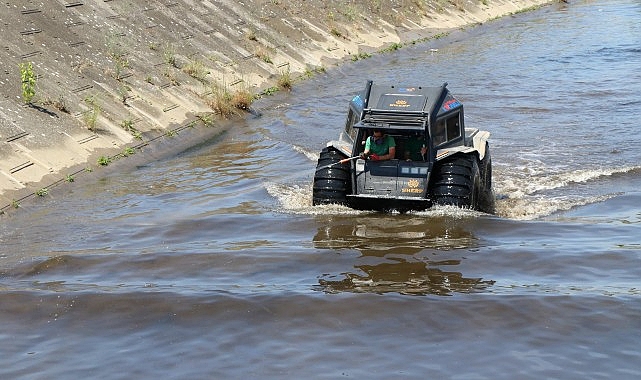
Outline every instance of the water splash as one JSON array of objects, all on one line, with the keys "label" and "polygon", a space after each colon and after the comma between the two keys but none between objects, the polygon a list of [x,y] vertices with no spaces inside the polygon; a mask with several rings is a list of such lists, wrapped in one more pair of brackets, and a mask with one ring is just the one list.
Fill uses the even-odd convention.
[{"label": "water splash", "polygon": [[315,151],[313,152],[301,146],[295,145],[292,146],[292,147],[294,151],[295,151],[302,154],[307,157],[310,161],[316,162],[317,161],[319,157],[319,153]]},{"label": "water splash", "polygon": [[276,211],[288,213],[309,215],[330,214],[341,214],[346,215],[359,213],[358,211],[339,205],[328,205],[312,206],[312,186],[311,182],[306,184],[293,184],[271,183],[266,183],[265,188],[270,195],[278,201],[277,209]]},{"label": "water splash", "polygon": [[[312,185],[311,182],[304,184],[265,183],[265,190],[278,201],[277,211],[281,212],[306,215],[350,215],[367,214],[374,213],[370,211],[355,210],[345,206],[332,204],[312,206]],[[474,210],[461,208],[453,206],[435,206],[430,209],[422,211],[411,211],[406,214],[424,217],[444,217],[444,216],[457,218],[472,217],[477,217],[485,214]],[[391,214],[401,214],[398,212],[392,211]]]},{"label": "water splash", "polygon": [[[544,171],[532,169],[535,175],[522,175],[524,172],[515,171],[516,175],[510,175],[500,176],[495,182],[495,190],[498,195],[496,205],[497,215],[512,219],[529,220],[534,219],[586,205],[605,201],[623,193],[621,191],[611,192],[611,181],[605,184],[598,182],[620,174],[633,174],[639,171],[641,167],[635,166],[613,168],[585,169],[561,172],[555,172],[549,169]],[[585,185],[590,183],[595,185],[586,189]],[[602,193],[605,188],[606,194]]]}]

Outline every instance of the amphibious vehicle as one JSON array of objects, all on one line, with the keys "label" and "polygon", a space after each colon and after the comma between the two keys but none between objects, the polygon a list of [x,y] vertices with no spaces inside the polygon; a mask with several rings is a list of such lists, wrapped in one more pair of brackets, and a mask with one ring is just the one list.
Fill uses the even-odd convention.
[{"label": "amphibious vehicle", "polygon": [[[453,205],[490,213],[494,212],[494,197],[492,189],[492,171],[489,144],[490,132],[465,127],[463,104],[450,93],[446,83],[432,87],[409,85],[381,85],[368,80],[365,89],[353,97],[350,102],[344,129],[337,140],[330,141],[320,153],[313,181],[313,205],[340,204],[356,209],[406,212],[412,210],[425,210],[435,205]],[[381,134],[394,145],[389,154],[380,156],[364,150],[372,145],[375,133],[380,141]]]}]

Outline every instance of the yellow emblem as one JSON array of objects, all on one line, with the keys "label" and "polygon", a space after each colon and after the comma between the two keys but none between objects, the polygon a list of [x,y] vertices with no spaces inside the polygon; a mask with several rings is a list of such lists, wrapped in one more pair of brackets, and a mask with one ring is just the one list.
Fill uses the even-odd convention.
[{"label": "yellow emblem", "polygon": [[405,108],[410,107],[410,104],[406,101],[408,100],[400,99],[396,99],[394,102],[389,104],[390,107],[394,107]]},{"label": "yellow emblem", "polygon": [[412,179],[408,181],[407,185],[411,188],[417,188],[419,185],[419,181],[415,179]]}]

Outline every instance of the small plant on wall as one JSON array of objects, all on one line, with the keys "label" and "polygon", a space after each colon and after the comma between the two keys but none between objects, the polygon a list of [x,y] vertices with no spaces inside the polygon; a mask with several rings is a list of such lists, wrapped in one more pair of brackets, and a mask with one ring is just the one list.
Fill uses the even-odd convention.
[{"label": "small plant on wall", "polygon": [[127,147],[123,150],[122,155],[125,157],[131,156],[131,155],[135,154],[136,151],[135,150],[133,147]]},{"label": "small plant on wall", "polygon": [[212,98],[208,100],[208,105],[217,113],[224,117],[229,117],[235,114],[240,110],[248,111],[255,97],[253,93],[246,87],[242,87],[233,91],[225,84],[214,84],[212,87]]},{"label": "small plant on wall", "polygon": [[217,113],[225,117],[231,116],[234,112],[234,108],[231,104],[232,95],[229,90],[228,86],[224,84],[223,85],[215,84],[212,88],[212,92],[213,96],[208,102],[209,106]]},{"label": "small plant on wall", "polygon": [[118,86],[117,91],[119,95],[119,97],[123,105],[127,105],[127,99],[129,96],[129,92],[131,91],[131,87],[128,86],[124,84]]},{"label": "small plant on wall", "polygon": [[94,96],[90,96],[84,99],[85,103],[90,107],[89,111],[85,112],[83,116],[83,120],[86,126],[89,130],[93,131],[95,130],[98,117],[101,111],[101,108],[97,101],[97,100]]},{"label": "small plant on wall", "polygon": [[19,67],[20,67],[22,86],[22,95],[23,101],[27,104],[31,104],[36,92],[36,78],[33,70],[33,66],[31,62],[27,62],[23,63],[20,63]]},{"label": "small plant on wall", "polygon": [[58,99],[54,99],[47,97],[43,100],[42,101],[42,105],[45,106],[52,106],[58,110],[65,113],[69,113],[70,112],[67,107],[66,102],[63,96],[59,95]]},{"label": "small plant on wall", "polygon": [[202,61],[197,60],[193,60],[184,66],[182,70],[187,74],[196,79],[206,84],[206,78],[209,73],[208,69],[204,65]]},{"label": "small plant on wall", "polygon": [[174,46],[170,44],[166,44],[163,53],[163,55],[165,62],[177,68],[178,68],[178,65],[176,57],[175,50]]},{"label": "small plant on wall", "polygon": [[201,113],[196,116],[199,121],[206,127],[210,127],[214,126],[214,118],[212,114],[208,113]]},{"label": "small plant on wall", "polygon": [[105,156],[100,156],[97,161],[99,165],[104,166],[105,166],[109,165],[112,161],[113,160],[109,157]]},{"label": "small plant on wall", "polygon": [[277,82],[279,87],[286,90],[291,90],[293,82],[289,67],[285,71],[281,71]]}]

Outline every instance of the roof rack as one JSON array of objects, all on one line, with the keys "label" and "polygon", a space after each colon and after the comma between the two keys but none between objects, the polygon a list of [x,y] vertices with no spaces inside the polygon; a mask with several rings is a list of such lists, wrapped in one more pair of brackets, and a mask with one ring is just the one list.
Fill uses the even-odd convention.
[{"label": "roof rack", "polygon": [[368,81],[366,89],[366,100],[361,119],[365,123],[385,123],[396,124],[401,123],[405,125],[411,124],[424,125],[429,122],[430,116],[434,111],[439,109],[447,93],[446,82],[442,86],[436,87],[384,85],[374,85],[372,81]]}]

